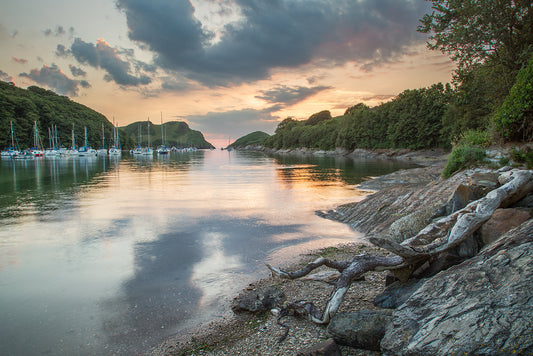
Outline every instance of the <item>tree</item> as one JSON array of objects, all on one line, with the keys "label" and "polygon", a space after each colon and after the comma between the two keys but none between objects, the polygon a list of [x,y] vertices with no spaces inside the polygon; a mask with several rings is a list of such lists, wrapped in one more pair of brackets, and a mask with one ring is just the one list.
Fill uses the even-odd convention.
[{"label": "tree", "polygon": [[503,66],[511,73],[515,73],[529,60],[529,54],[533,48],[533,3],[529,0],[432,0],[434,12],[427,14],[422,18],[418,31],[424,33],[431,33],[429,48],[441,50],[442,52],[451,54],[451,58],[459,63],[459,69],[469,68],[476,63],[483,63],[490,57]]},{"label": "tree", "polygon": [[517,76],[516,81],[502,105],[496,110],[494,119],[498,131],[503,138],[510,140],[529,141],[533,140],[533,55],[528,65],[520,70]]}]

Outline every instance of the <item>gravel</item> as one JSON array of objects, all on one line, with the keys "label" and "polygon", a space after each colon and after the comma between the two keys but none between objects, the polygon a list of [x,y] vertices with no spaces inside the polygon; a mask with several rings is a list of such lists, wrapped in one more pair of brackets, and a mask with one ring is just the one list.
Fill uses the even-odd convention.
[{"label": "gravel", "polygon": [[[327,339],[326,326],[314,324],[306,318],[297,316],[286,316],[280,321],[289,327],[288,335],[284,341],[279,342],[286,329],[277,324],[277,317],[270,313],[256,314],[234,314],[230,311],[222,319],[214,321],[184,335],[177,335],[151,351],[152,356],[172,355],[296,355],[298,351]],[[282,289],[289,301],[308,300],[323,309],[334,286],[323,282],[308,280],[283,280],[276,277],[270,277],[248,285],[249,290],[269,285],[276,285]],[[374,297],[384,289],[385,272],[370,272],[365,275],[365,280],[353,283],[338,312],[363,310],[368,309],[375,310],[373,303]],[[293,270],[321,256],[336,260],[350,260],[355,254],[368,253],[378,255],[387,255],[386,251],[372,246],[357,244],[350,244],[335,248],[328,248],[301,256],[301,260],[281,268]],[[378,355],[380,353],[340,346],[343,355]],[[316,271],[325,271],[327,267],[322,267]]]}]

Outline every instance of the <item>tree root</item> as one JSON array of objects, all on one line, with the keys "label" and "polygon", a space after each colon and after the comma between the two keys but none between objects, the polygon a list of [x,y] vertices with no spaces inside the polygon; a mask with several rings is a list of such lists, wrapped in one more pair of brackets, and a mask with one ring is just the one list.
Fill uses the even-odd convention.
[{"label": "tree root", "polygon": [[266,264],[274,276],[287,279],[295,279],[307,275],[316,268],[326,266],[337,270],[341,273],[337,280],[333,291],[323,312],[314,306],[312,302],[302,301],[289,304],[286,308],[294,310],[299,313],[307,314],[310,320],[319,324],[327,324],[336,313],[344,297],[352,282],[362,277],[364,273],[374,270],[382,271],[401,268],[430,258],[435,255],[457,246],[468,238],[485,222],[489,219],[497,208],[506,206],[522,198],[533,189],[533,175],[531,171],[514,171],[500,176],[500,180],[507,179],[504,185],[490,192],[484,197],[469,204],[464,208],[427,226],[416,235],[400,243],[374,236],[369,239],[373,244],[386,249],[395,254],[389,257],[375,256],[365,254],[356,256],[350,261],[334,261],[321,257],[294,272],[284,271]]}]

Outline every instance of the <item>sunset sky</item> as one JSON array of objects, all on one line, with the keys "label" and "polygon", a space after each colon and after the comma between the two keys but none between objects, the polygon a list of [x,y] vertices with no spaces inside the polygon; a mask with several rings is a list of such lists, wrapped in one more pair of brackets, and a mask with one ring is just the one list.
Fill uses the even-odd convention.
[{"label": "sunset sky", "polygon": [[404,90],[424,87],[437,82],[449,82],[454,66],[445,55],[425,49],[426,36],[416,32],[419,19],[430,10],[431,2],[420,0],[60,0],[4,0],[0,6],[0,80],[11,81],[21,88],[37,85],[67,96],[104,114],[111,121],[114,116],[121,126],[148,118],[158,125],[162,111],[163,121],[184,120],[194,129],[202,131],[208,141],[219,147],[257,129],[272,134],[280,121],[289,116],[304,120],[317,111],[330,110],[334,116],[341,114],[349,107],[361,102],[372,106],[388,100]]}]

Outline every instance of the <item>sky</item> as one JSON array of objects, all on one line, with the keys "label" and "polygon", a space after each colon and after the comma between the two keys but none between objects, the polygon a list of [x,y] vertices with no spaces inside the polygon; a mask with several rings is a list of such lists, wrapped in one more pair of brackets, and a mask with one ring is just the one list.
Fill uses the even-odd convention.
[{"label": "sky", "polygon": [[116,120],[120,126],[149,119],[155,123],[179,120],[187,122],[192,129],[201,131],[210,143],[222,147],[244,135],[258,130],[273,134],[278,123],[285,118],[306,119],[318,111],[329,110],[333,116],[342,115],[348,107],[361,103],[373,106],[392,99],[404,90],[425,87],[438,82],[449,82],[455,66],[444,54],[426,49],[427,36],[416,32],[420,17],[431,11],[431,2],[420,0],[87,0],[3,0],[0,7],[0,80],[11,81],[23,88],[33,85],[44,87],[104,114],[111,121]]}]

